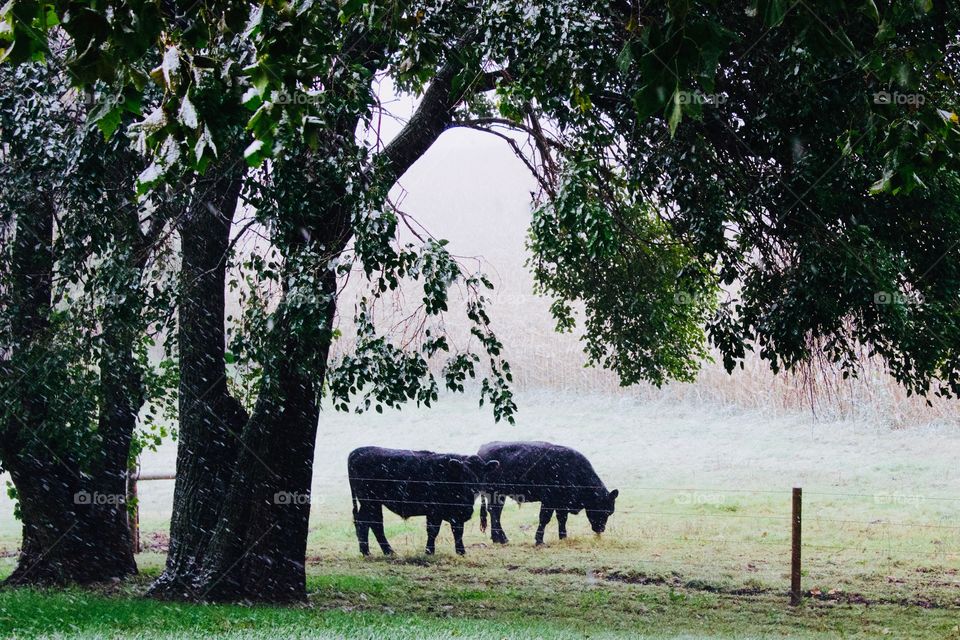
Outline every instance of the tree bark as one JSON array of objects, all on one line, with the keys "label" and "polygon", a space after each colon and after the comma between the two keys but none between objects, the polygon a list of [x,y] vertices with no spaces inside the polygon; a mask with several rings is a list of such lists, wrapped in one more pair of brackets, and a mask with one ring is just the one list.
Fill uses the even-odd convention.
[{"label": "tree bark", "polygon": [[18,495],[23,527],[22,548],[15,571],[6,579],[5,585],[37,585],[97,582],[122,577],[136,572],[127,526],[125,504],[125,466],[133,424],[112,419],[100,422],[104,440],[103,459],[83,467],[72,451],[56,451],[61,448],[44,440],[55,417],[50,415],[46,391],[35,388],[30,379],[45,366],[49,338],[53,268],[53,213],[55,205],[49,193],[39,196],[31,214],[18,217],[13,251],[14,279],[12,284],[15,314],[12,326],[14,343],[7,372],[10,388],[22,390],[22,407],[0,449],[1,465],[10,473]]},{"label": "tree bark", "polygon": [[[22,410],[7,427],[8,433],[0,449],[3,468],[9,472],[18,493],[23,529],[23,539],[17,567],[5,583],[9,585],[67,582],[77,571],[76,560],[60,552],[73,548],[75,523],[71,513],[48,505],[72,505],[77,471],[68,467],[58,470],[50,452],[34,440],[48,417],[47,401],[41,393],[23,393]],[[33,203],[29,215],[25,208],[18,214],[13,242],[13,279],[11,287],[12,301],[15,307],[11,325],[13,342],[10,360],[11,389],[23,388],[37,362],[30,361],[41,356],[49,324],[53,270],[53,203],[48,194],[41,194]]]},{"label": "tree bark", "polygon": [[328,355],[335,309],[336,275],[332,270],[323,274],[321,294],[328,297],[322,320],[322,330],[328,337],[316,342],[306,340],[283,323],[276,327],[285,338],[285,356],[277,359],[265,376],[275,381],[263,390],[251,418],[243,432],[243,444],[223,513],[196,587],[204,600],[231,601],[291,602],[305,599],[305,564],[314,451],[319,414],[318,398],[326,370],[309,371],[301,367],[296,354],[304,354],[306,350],[317,350],[312,356],[325,363]]},{"label": "tree bark", "polygon": [[[121,499],[95,500],[90,504],[90,538],[95,540],[100,553],[124,569],[117,577],[137,574],[129,509],[133,506],[127,503],[131,445],[140,409],[144,401],[141,372],[135,359],[134,352],[139,335],[139,324],[134,317],[106,319],[104,325],[104,342],[100,365],[101,374],[100,409],[98,420],[98,432],[101,439],[97,459],[88,471],[85,484],[87,493],[93,496],[125,496]],[[139,315],[142,307],[139,303],[131,306],[131,313]],[[134,266],[138,278],[145,264],[141,263]]]},{"label": "tree bark", "polygon": [[242,405],[228,393],[225,360],[225,278],[231,226],[243,180],[243,169],[228,159],[221,168],[210,170],[209,177],[196,181],[194,198],[180,228],[182,258],[178,326],[180,368],[178,449],[173,510],[170,532],[170,547],[165,571],[151,588],[151,594],[161,598],[195,599],[195,571],[205,555],[212,534],[218,522],[240,446],[239,435],[248,418]]},{"label": "tree bark", "polygon": [[[252,415],[243,430],[238,458],[216,530],[194,584],[195,598],[207,601],[253,601],[278,603],[300,601],[306,598],[305,568],[314,450],[319,417],[319,397],[324,382],[336,308],[337,276],[328,262],[342,253],[351,236],[352,207],[349,192],[338,172],[330,172],[327,158],[352,150],[358,119],[344,118],[318,151],[304,148],[275,164],[275,184],[278,200],[277,241],[285,258],[281,280],[284,294],[273,316],[274,323],[268,338],[271,348],[264,362],[261,389]],[[316,288],[307,292],[299,288],[302,281],[316,282]]]},{"label": "tree bark", "polygon": [[53,454],[49,456],[24,455],[8,468],[17,490],[23,525],[23,539],[17,567],[5,582],[6,586],[85,584],[120,579],[137,572],[130,540],[124,501],[126,495],[122,479],[118,482],[105,475],[84,476],[77,466]]},{"label": "tree bark", "polygon": [[[193,595],[207,601],[295,602],[307,599],[305,569],[313,459],[319,416],[318,398],[324,381],[336,306],[336,272],[327,269],[322,275],[319,293],[325,301],[319,336],[300,327],[287,326],[282,300],[273,332],[283,337],[282,344],[264,372],[265,385],[242,435],[242,445],[222,515],[201,570],[197,572]],[[384,153],[391,183],[410,167],[443,131],[451,116],[449,84],[454,74],[445,66],[408,126],[398,136],[402,141],[388,146]],[[302,234],[306,240],[290,240],[320,246],[332,257],[341,254],[351,236],[351,210],[339,204],[345,201],[346,190],[320,178],[316,181],[334,192],[324,194],[333,205],[313,202],[305,219],[301,202],[281,203],[281,214],[296,220],[296,235]],[[323,154],[308,154],[299,165],[307,175],[323,172]],[[352,144],[356,123],[349,123],[332,140],[342,145]],[[303,362],[319,363],[313,368],[303,366]]]}]

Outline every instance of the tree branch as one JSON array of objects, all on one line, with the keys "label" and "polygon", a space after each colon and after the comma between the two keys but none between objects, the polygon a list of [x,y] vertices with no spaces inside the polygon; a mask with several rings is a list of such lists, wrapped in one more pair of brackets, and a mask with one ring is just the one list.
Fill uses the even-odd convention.
[{"label": "tree branch", "polygon": [[566,146],[557,139],[546,136],[538,122],[534,121],[531,114],[531,124],[518,123],[505,118],[491,117],[486,117],[458,120],[452,122],[453,126],[477,129],[487,131],[486,127],[498,126],[525,134],[532,138],[544,149],[551,147],[561,151],[565,150]]},{"label": "tree branch", "polygon": [[462,63],[455,59],[449,59],[439,70],[425,92],[419,106],[409,121],[400,132],[377,156],[385,160],[386,168],[390,173],[393,180],[399,179],[429,148],[452,121],[452,110],[460,100],[460,96],[453,96],[451,92],[452,79],[462,70]]},{"label": "tree branch", "polygon": [[454,78],[465,70],[464,56],[459,54],[462,49],[471,45],[479,35],[472,29],[452,46],[445,62],[438,70],[425,92],[413,116],[400,132],[377,156],[377,160],[382,160],[393,181],[397,180],[425,153],[441,134],[453,121],[453,109],[473,92],[484,92],[494,89],[498,80],[507,76],[505,70],[485,71],[478,69],[475,77],[456,94],[451,91]]},{"label": "tree branch", "polygon": [[515,139],[499,131],[493,129],[488,126],[484,126],[477,124],[471,124],[470,121],[459,121],[456,126],[475,130],[490,134],[502,139],[510,146],[517,158],[521,160],[536,180],[541,188],[552,198],[556,197],[556,192],[543,172],[539,170],[528,157],[524,153]]}]

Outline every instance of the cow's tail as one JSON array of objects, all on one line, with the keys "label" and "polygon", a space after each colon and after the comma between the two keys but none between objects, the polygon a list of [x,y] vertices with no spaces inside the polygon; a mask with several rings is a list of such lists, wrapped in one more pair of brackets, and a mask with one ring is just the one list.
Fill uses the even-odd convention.
[{"label": "cow's tail", "polygon": [[350,491],[351,489],[351,493],[352,511],[355,525],[357,520],[358,515],[359,505],[358,501],[355,495],[354,488],[351,482]]},{"label": "cow's tail", "polygon": [[487,511],[486,494],[481,492],[480,522],[480,528],[481,532],[485,532],[487,528]]}]

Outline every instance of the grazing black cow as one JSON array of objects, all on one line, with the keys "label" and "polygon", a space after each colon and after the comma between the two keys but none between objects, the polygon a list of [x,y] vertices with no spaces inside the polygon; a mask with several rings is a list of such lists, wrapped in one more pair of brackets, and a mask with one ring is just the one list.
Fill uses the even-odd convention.
[{"label": "grazing black cow", "polygon": [[427,537],[426,554],[434,554],[435,541],[443,521],[449,521],[454,536],[456,553],[463,555],[465,551],[462,538],[464,525],[472,516],[476,495],[480,490],[480,477],[499,465],[495,460],[483,461],[479,457],[363,446],[351,452],[348,457],[348,472],[353,504],[353,514],[360,550],[363,555],[369,555],[368,532],[372,530],[384,554],[391,554],[392,550],[384,532],[382,506],[406,519],[413,516],[427,516]]},{"label": "grazing black cow", "polygon": [[481,530],[486,531],[486,501],[489,496],[489,508],[492,522],[491,537],[494,543],[506,544],[509,540],[503,531],[500,520],[505,498],[510,497],[519,502],[541,502],[539,522],[535,540],[538,545],[543,543],[544,529],[556,511],[560,539],[566,538],[567,516],[584,510],[594,532],[599,534],[604,531],[608,518],[614,511],[618,490],[608,491],[585,456],[573,449],[545,442],[492,442],[482,446],[478,453],[483,460],[499,460],[497,468],[485,474],[481,502]]}]

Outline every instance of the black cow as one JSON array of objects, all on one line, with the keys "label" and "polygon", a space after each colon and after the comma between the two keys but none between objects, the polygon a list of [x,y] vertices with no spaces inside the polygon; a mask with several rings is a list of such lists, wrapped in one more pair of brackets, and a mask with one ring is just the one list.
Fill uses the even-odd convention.
[{"label": "black cow", "polygon": [[498,464],[495,460],[483,461],[479,457],[363,446],[351,452],[348,457],[348,470],[353,506],[353,514],[360,550],[363,555],[369,555],[368,532],[372,530],[384,554],[393,554],[384,532],[382,506],[406,519],[413,516],[427,516],[427,537],[426,554],[434,554],[435,541],[443,521],[449,521],[454,536],[456,553],[465,554],[462,536],[465,523],[472,517],[476,495],[480,490],[480,475],[495,469]]},{"label": "black cow", "polygon": [[608,518],[614,511],[618,490],[608,491],[585,456],[573,449],[545,442],[492,442],[482,446],[478,453],[483,460],[499,460],[498,467],[485,475],[481,504],[481,531],[486,531],[486,501],[489,496],[492,525],[491,534],[492,542],[504,544],[508,542],[500,521],[504,500],[508,496],[519,502],[541,502],[539,522],[535,540],[538,545],[543,543],[544,529],[556,511],[560,539],[566,538],[567,516],[584,510],[594,532],[599,534],[604,531]]}]

